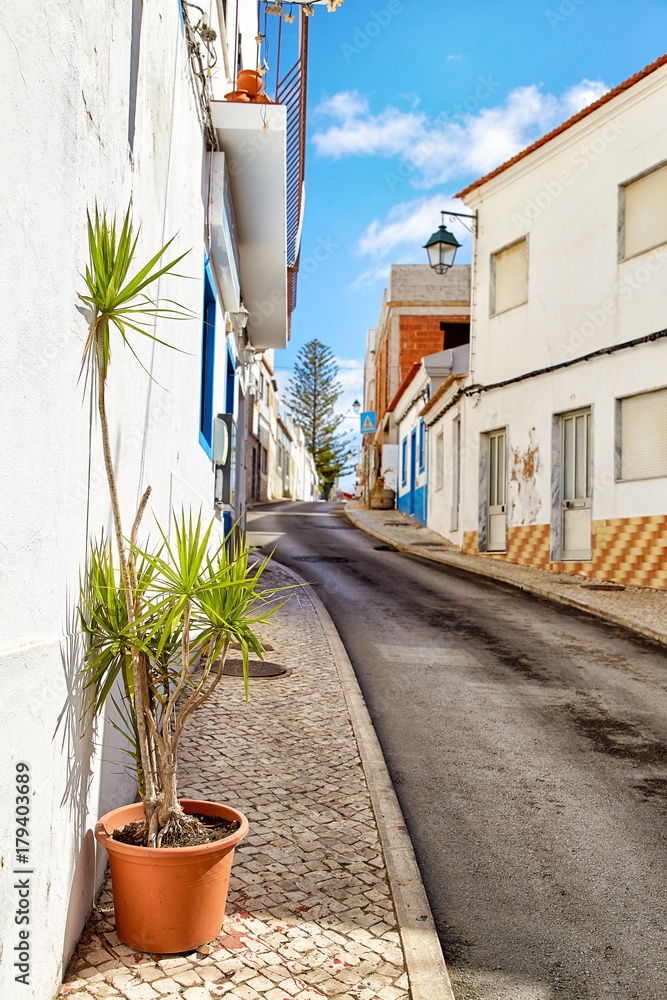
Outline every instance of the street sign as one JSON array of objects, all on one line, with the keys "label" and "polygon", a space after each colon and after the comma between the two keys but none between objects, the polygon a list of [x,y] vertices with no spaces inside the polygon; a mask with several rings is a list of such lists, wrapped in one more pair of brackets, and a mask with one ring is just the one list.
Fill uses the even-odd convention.
[{"label": "street sign", "polygon": [[376,428],[376,411],[369,411],[367,412],[362,412],[360,416],[360,433],[362,434],[375,432]]}]

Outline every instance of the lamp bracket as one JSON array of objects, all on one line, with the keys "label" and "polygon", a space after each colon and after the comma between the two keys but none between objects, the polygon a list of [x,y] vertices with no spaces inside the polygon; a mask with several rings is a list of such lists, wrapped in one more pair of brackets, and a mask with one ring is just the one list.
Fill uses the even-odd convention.
[{"label": "lamp bracket", "polygon": [[461,223],[469,232],[474,233],[475,231],[476,215],[471,214],[459,213],[447,210],[441,210],[441,225],[444,226],[444,218],[446,215],[451,222],[457,219],[469,219],[473,220],[473,224],[469,227],[466,223]]}]

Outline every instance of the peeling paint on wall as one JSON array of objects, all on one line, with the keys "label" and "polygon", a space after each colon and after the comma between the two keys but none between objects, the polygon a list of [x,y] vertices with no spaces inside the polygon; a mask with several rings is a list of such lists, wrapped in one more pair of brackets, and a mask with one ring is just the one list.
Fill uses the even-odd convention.
[{"label": "peeling paint on wall", "polygon": [[523,450],[519,447],[510,448],[510,473],[509,477],[510,511],[510,522],[513,526],[537,523],[541,508],[541,501],[537,483],[537,479],[541,466],[541,460],[535,427],[529,430],[529,446]]}]

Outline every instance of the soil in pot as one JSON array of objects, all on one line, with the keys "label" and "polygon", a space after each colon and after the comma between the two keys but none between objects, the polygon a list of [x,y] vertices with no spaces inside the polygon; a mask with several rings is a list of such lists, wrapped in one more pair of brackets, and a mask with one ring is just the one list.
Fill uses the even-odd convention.
[{"label": "soil in pot", "polygon": [[[197,828],[181,831],[176,835],[165,835],[161,848],[189,847],[212,843],[226,838],[240,828],[240,822],[233,820],[218,819],[202,814],[190,814],[190,818],[197,820]],[[147,826],[144,820],[130,823],[123,827],[113,831],[111,835],[118,842],[140,847],[147,847]]]}]

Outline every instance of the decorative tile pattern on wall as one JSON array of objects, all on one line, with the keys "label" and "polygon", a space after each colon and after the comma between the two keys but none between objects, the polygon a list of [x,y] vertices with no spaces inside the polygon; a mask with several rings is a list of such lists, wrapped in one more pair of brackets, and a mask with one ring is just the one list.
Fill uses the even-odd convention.
[{"label": "decorative tile pattern on wall", "polygon": [[590,578],[622,583],[627,585],[667,589],[667,514],[632,518],[593,521],[592,528],[593,556],[591,562],[550,562],[550,525],[528,525],[508,528],[508,547],[506,553],[487,554],[478,552],[478,532],[464,532],[463,552],[559,572],[582,574]]}]

